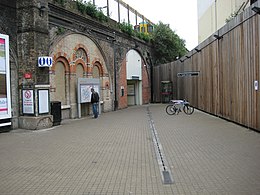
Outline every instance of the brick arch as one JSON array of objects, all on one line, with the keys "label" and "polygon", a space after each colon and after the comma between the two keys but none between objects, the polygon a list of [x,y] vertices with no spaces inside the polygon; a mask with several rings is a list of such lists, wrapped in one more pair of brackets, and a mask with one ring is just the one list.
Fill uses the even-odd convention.
[{"label": "brick arch", "polygon": [[68,72],[70,71],[70,67],[69,65],[71,61],[69,57],[68,59],[65,57],[69,56],[65,53],[62,53],[60,51],[56,56],[55,54],[53,58],[54,62],[54,65],[50,68],[52,69],[50,70],[55,72],[55,67],[57,62],[61,62],[63,63],[65,67],[65,71]]},{"label": "brick arch", "polygon": [[83,69],[86,74],[87,72],[87,66],[83,60],[81,59],[77,59],[74,64],[76,64],[74,66],[70,66],[70,71],[73,73],[77,72],[76,71],[76,69],[77,65],[82,64]]},{"label": "brick arch", "polygon": [[[149,77],[148,66],[147,68],[148,61],[147,59],[149,58],[145,58],[140,50],[141,49],[135,48],[133,48],[129,50],[125,53],[127,54],[129,51],[133,50],[135,51],[140,55],[141,59],[142,75],[143,77],[145,73],[145,77],[146,75],[148,79],[150,79]],[[125,60],[126,58],[126,57],[125,55]]]},{"label": "brick arch", "polygon": [[91,69],[91,74],[93,70],[94,65],[95,66],[97,66],[99,70],[100,76],[101,77],[105,76],[104,75],[104,66],[100,61],[100,60],[96,58],[96,60],[95,58],[92,62],[93,66]]},{"label": "brick arch", "polygon": [[[83,69],[86,74],[88,73],[88,65],[90,60],[89,53],[88,49],[82,44],[78,44],[74,47],[73,51],[72,58],[75,65],[76,66],[72,66],[71,68],[71,72],[76,72],[76,67],[78,64],[82,64],[83,65]],[[86,62],[85,62],[81,59],[77,59],[76,56],[76,52],[80,49],[81,49],[85,52],[86,56]]]},{"label": "brick arch", "polygon": [[[76,79],[79,78],[85,77],[86,73],[84,65],[82,63],[79,63],[75,64],[74,68],[75,66],[75,71],[74,74],[75,72],[75,77]],[[83,69],[81,73],[81,71],[79,72],[77,72],[77,70],[80,66],[81,67],[80,70],[82,68]],[[80,75],[76,74],[79,73],[80,73]]]},{"label": "brick arch", "polygon": [[87,62],[85,63],[89,63],[90,61],[89,54],[89,50],[86,48],[88,47],[86,47],[82,44],[78,44],[74,47],[73,51],[73,55],[72,58],[75,62],[76,58],[76,51],[80,49],[83,49],[85,51],[87,58]]}]

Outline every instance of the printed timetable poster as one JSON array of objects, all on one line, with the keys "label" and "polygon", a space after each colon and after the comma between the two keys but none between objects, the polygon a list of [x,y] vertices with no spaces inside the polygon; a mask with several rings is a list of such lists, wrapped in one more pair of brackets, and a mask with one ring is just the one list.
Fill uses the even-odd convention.
[{"label": "printed timetable poster", "polygon": [[92,91],[91,93],[91,88],[95,88],[93,89],[97,92],[99,92],[99,86],[97,85],[91,84],[89,85],[83,84],[81,85],[80,86],[80,101],[81,99],[80,103],[84,103],[91,102],[91,97]]},{"label": "printed timetable poster", "polygon": [[0,119],[11,118],[11,107],[10,88],[10,78],[9,59],[9,36],[7,35],[0,34]]},{"label": "printed timetable poster", "polygon": [[88,103],[91,102],[91,88],[94,88],[95,91],[99,93],[99,84],[100,80],[96,78],[78,78],[77,85],[78,100],[78,104],[84,103]]}]

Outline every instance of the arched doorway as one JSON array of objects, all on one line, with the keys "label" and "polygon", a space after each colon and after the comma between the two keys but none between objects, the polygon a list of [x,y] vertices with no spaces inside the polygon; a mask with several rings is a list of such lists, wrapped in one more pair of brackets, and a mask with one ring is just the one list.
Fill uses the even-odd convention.
[{"label": "arched doorway", "polygon": [[61,105],[66,105],[66,81],[65,70],[65,66],[63,62],[59,61],[58,61],[55,66],[55,78],[54,76],[55,89],[53,93],[53,96],[55,96],[55,100],[60,101],[61,103]]},{"label": "arched doorway", "polygon": [[[54,64],[50,72],[50,83],[52,87],[50,93],[51,101],[59,101],[66,102],[62,104],[62,117],[75,118],[79,117],[78,95],[78,91],[77,84],[78,78],[100,78],[100,99],[103,103],[103,107],[102,107],[104,111],[111,111],[113,107],[112,108],[113,95],[110,88],[111,87],[110,82],[109,72],[106,65],[105,55],[100,46],[87,36],[80,34],[76,34],[72,33],[64,36],[63,38],[56,43],[52,45],[51,51],[52,51],[50,55],[53,56]],[[90,103],[81,103],[81,115],[86,116],[90,114]],[[61,88],[59,93],[56,93],[57,83]],[[55,68],[57,63],[59,63],[58,66],[63,65],[63,70],[62,67]],[[62,97],[59,97],[60,93]]]},{"label": "arched doorway", "polygon": [[126,57],[126,61],[127,85],[127,98],[128,106],[137,105],[142,105],[142,60],[140,55],[137,51],[133,50],[131,50],[127,53]]}]

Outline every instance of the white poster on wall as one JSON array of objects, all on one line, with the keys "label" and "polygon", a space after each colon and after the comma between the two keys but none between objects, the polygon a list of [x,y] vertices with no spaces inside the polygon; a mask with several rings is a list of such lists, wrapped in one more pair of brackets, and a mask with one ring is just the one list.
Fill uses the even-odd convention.
[{"label": "white poster on wall", "polygon": [[38,102],[39,106],[39,114],[48,113],[49,113],[49,91],[47,90],[38,90],[39,104]]},{"label": "white poster on wall", "polygon": [[90,102],[91,98],[91,90],[92,86],[88,85],[80,85],[80,96],[81,94],[80,99],[81,99],[80,101],[81,103],[85,103]]},{"label": "white poster on wall", "polygon": [[94,84],[90,85],[89,85],[84,84],[80,85],[80,103],[84,103],[91,102],[91,88],[94,88],[95,91],[99,93],[99,86],[97,85],[92,85]]},{"label": "white poster on wall", "polygon": [[81,104],[84,103],[90,103],[91,101],[91,88],[95,88],[93,89],[100,94],[100,80],[96,78],[78,78],[77,86],[78,102],[78,117],[81,118]]}]

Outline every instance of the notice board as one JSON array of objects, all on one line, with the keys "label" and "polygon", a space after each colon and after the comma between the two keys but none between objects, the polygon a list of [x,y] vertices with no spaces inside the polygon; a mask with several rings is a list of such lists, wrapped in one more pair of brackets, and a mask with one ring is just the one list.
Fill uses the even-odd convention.
[{"label": "notice board", "polygon": [[78,81],[78,103],[87,103],[91,102],[91,88],[94,88],[95,91],[99,93],[99,79],[85,78],[79,78]]}]

